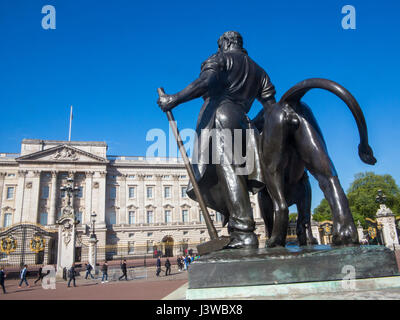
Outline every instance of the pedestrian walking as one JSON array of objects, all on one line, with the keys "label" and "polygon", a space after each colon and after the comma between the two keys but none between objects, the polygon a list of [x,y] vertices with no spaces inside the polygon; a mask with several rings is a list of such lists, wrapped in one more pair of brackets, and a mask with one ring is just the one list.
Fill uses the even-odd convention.
[{"label": "pedestrian walking", "polygon": [[30,287],[29,283],[28,283],[26,278],[27,276],[27,267],[29,267],[25,264],[23,268],[20,273],[20,280],[21,278],[18,288],[21,288],[22,283],[25,282],[28,288]]},{"label": "pedestrian walking", "polygon": [[184,256],[184,269],[187,270],[188,268],[189,260],[187,255],[185,258]]},{"label": "pedestrian walking", "polygon": [[178,255],[177,259],[177,263],[178,269],[180,271],[182,271],[182,264],[181,259]]},{"label": "pedestrian walking", "polygon": [[171,272],[171,264],[168,258],[167,257],[165,264],[166,269],[165,274],[166,277],[169,273],[170,276]]},{"label": "pedestrian walking", "polygon": [[0,272],[0,284],[2,288],[4,294],[6,294],[5,286],[4,282],[5,282],[6,275],[4,271],[4,269],[5,268],[1,267]]},{"label": "pedestrian walking", "polygon": [[125,280],[128,281],[127,276],[127,269],[126,260],[125,258],[121,264],[122,276],[119,277],[119,281],[120,280],[125,277]]},{"label": "pedestrian walking", "polygon": [[157,258],[156,267],[156,276],[158,277],[161,271],[161,261],[160,257]]},{"label": "pedestrian walking", "polygon": [[90,276],[93,280],[94,278],[95,277],[91,274],[91,270],[94,268],[89,264],[91,263],[84,264],[86,265],[86,272],[85,279],[87,279],[90,274]]},{"label": "pedestrian walking", "polygon": [[68,283],[68,287],[70,287],[70,284],[72,280],[73,282],[73,286],[76,287],[75,276],[75,264],[72,264],[72,265],[68,271],[68,275],[69,279]]},{"label": "pedestrian walking", "polygon": [[102,279],[102,283],[107,282],[108,282],[108,264],[106,260],[105,260],[102,266],[102,274],[103,272]]},{"label": "pedestrian walking", "polygon": [[38,277],[34,282],[35,285],[40,279],[41,283],[45,275],[49,274],[50,273],[50,269],[47,273],[47,274],[42,273],[43,269],[43,265],[41,266],[40,267],[38,271]]}]

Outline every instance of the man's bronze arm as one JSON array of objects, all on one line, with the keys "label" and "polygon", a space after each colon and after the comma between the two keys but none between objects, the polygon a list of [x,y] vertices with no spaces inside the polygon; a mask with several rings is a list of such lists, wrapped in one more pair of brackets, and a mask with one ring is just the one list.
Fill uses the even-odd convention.
[{"label": "man's bronze arm", "polygon": [[179,92],[175,94],[171,95],[165,95],[161,98],[160,98],[158,103],[163,110],[164,111],[170,110],[178,105],[200,97],[207,93],[209,89],[209,87],[213,85],[217,78],[216,72],[211,70],[206,70],[201,73],[199,77],[185,88]]}]

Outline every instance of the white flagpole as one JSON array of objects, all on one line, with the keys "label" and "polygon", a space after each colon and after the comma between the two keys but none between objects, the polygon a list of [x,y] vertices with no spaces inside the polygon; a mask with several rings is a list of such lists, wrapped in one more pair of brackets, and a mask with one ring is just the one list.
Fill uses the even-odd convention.
[{"label": "white flagpole", "polygon": [[69,130],[69,137],[68,141],[71,141],[71,132],[72,124],[73,112],[73,108],[71,104],[70,111],[70,115]]}]

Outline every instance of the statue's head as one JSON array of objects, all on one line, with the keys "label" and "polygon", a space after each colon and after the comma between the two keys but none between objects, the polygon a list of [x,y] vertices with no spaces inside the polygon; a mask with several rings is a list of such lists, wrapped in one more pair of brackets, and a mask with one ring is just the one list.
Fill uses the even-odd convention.
[{"label": "statue's head", "polygon": [[219,50],[224,51],[229,51],[235,49],[244,50],[243,47],[243,39],[241,35],[238,32],[234,31],[226,31],[218,40],[218,44]]}]

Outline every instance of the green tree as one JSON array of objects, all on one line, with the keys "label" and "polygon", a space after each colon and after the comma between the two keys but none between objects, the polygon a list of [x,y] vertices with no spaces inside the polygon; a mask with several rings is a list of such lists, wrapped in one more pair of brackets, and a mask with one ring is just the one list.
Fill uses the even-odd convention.
[{"label": "green tree", "polygon": [[[349,201],[349,205],[355,222],[360,221],[363,226],[366,227],[365,218],[375,219],[375,215],[379,205],[375,200],[379,189],[382,190],[387,199],[386,205],[391,209],[395,215],[400,215],[400,189],[392,176],[387,174],[383,175],[378,175],[372,172],[356,173],[355,178],[347,192],[347,197]],[[314,210],[313,219],[317,221],[330,220],[332,219],[331,211],[328,203],[326,199],[323,199],[319,205]]]},{"label": "green tree", "polygon": [[347,195],[349,202],[350,208],[355,220],[359,220],[365,226],[365,218],[375,219],[376,212],[379,207],[379,203],[376,202],[376,198],[378,190],[382,190],[387,200],[386,205],[390,208],[396,216],[400,213],[400,190],[392,176],[388,174],[382,175],[378,175],[371,172],[366,172],[364,173],[359,173],[355,175],[355,179],[348,190]]},{"label": "green tree", "polygon": [[292,222],[296,222],[298,214],[299,213],[290,213],[289,216],[289,221]]},{"label": "green tree", "polygon": [[314,209],[313,220],[320,222],[327,220],[332,220],[332,215],[330,207],[328,201],[325,199],[323,199],[319,205]]}]

